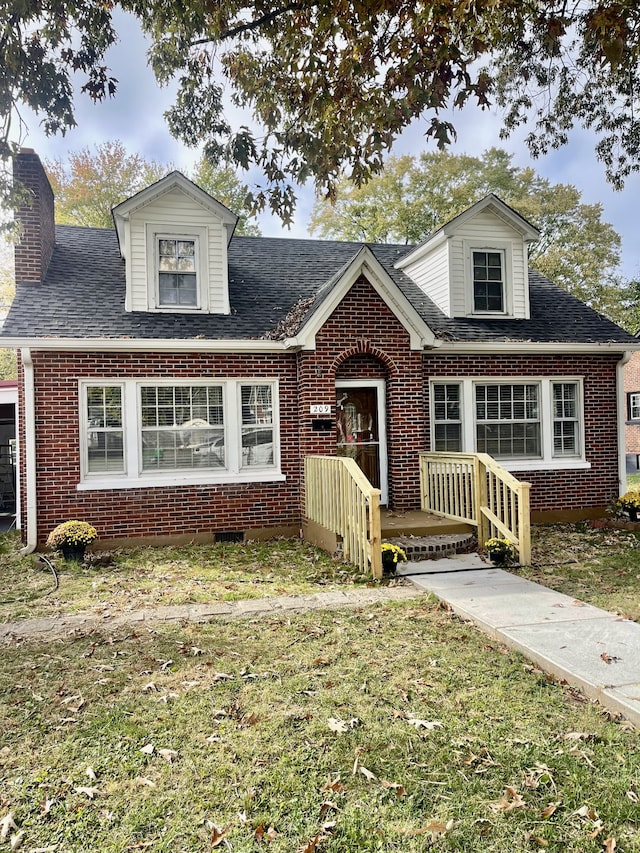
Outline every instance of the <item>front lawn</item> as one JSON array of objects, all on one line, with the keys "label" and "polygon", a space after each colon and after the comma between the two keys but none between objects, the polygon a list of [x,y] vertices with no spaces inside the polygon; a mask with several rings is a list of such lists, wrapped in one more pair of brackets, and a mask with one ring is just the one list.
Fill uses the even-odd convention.
[{"label": "front lawn", "polygon": [[222,850],[237,853],[359,853],[363,851],[487,851],[509,853],[540,850],[633,853],[639,851],[640,754],[637,734],[567,687],[554,683],[512,651],[496,644],[425,597],[416,602],[365,609],[359,612],[330,611],[267,619],[151,630],[3,647],[0,668],[0,827],[4,848],[61,853],[188,853]]},{"label": "front lawn", "polygon": [[572,525],[537,525],[532,528],[532,566],[517,570],[519,575],[606,610],[640,621],[640,538],[636,532],[613,529],[594,529],[586,524]]},{"label": "front lawn", "polygon": [[156,548],[138,548],[113,552],[113,564],[88,566],[66,562],[51,554],[46,555],[54,563],[59,585],[55,588],[55,579],[45,563],[35,564],[35,556],[19,557],[20,542],[16,533],[0,534],[0,622],[17,618],[87,611],[103,614],[156,606],[232,600],[316,592],[363,580],[354,569],[334,560],[323,552],[297,540]]}]

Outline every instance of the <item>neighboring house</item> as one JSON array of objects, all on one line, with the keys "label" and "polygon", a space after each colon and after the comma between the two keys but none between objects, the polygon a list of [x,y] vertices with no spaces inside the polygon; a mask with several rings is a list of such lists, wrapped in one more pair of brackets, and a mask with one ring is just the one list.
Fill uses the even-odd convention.
[{"label": "neighboring house", "polygon": [[237,217],[176,171],[114,208],[115,231],[53,225],[53,196],[37,155],[25,150],[15,160],[16,177],[32,189],[33,206],[20,212],[25,234],[16,251],[17,293],[2,333],[3,345],[20,348],[20,392],[24,535],[29,543],[41,542],[58,522],[77,517],[95,524],[103,540],[233,537],[298,534],[303,512],[303,459],[310,454],[349,454],[382,491],[382,502],[399,512],[419,507],[419,451],[481,451],[491,454],[515,475],[530,482],[533,519],[576,519],[596,515],[617,495],[624,477],[622,366],[626,354],[639,346],[634,338],[527,267],[527,249],[539,231],[497,197],[489,195],[415,247],[232,236]]},{"label": "neighboring house", "polygon": [[640,352],[634,352],[625,366],[624,372],[625,412],[625,437],[626,453],[633,456],[636,468],[640,468]]},{"label": "neighboring house", "polygon": [[18,383],[14,380],[0,380],[0,530],[12,525],[18,508],[16,499],[19,488],[17,467],[16,438],[16,428],[18,397]]}]

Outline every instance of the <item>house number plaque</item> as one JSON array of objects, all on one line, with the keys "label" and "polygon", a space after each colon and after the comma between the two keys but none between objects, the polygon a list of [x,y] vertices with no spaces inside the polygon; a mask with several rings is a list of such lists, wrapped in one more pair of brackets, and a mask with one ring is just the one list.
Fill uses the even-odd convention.
[{"label": "house number plaque", "polygon": [[332,408],[330,404],[315,404],[310,406],[310,415],[331,415],[331,408]]}]

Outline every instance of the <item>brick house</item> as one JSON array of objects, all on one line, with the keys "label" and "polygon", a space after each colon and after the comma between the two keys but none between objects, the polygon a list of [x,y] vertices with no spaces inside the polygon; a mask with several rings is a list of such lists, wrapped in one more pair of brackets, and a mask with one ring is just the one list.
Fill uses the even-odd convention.
[{"label": "brick house", "polygon": [[[633,352],[624,370],[624,388],[625,398],[624,403],[625,425],[625,441],[627,454],[635,456],[636,463],[640,462],[640,352]],[[636,464],[636,468],[640,468],[640,464]]]},{"label": "brick house", "polygon": [[20,212],[25,234],[16,249],[17,294],[0,337],[20,351],[20,428],[23,537],[34,548],[58,522],[79,517],[96,525],[103,541],[203,539],[239,532],[255,537],[299,533],[302,512],[303,460],[309,454],[351,455],[382,494],[382,502],[399,512],[419,506],[418,450],[489,452],[531,487],[532,518],[584,518],[601,512],[624,483],[622,365],[638,341],[528,267],[527,246],[539,236],[533,226],[494,195],[486,197],[416,247],[233,236],[236,216],[176,171],[113,209],[115,230],[54,226],[52,193],[37,154],[24,150],[15,160],[15,175],[31,189],[33,204]]}]

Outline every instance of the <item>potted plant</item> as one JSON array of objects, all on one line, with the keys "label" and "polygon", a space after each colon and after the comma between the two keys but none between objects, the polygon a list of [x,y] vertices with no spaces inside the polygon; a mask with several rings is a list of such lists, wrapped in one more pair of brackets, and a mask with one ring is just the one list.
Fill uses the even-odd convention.
[{"label": "potted plant", "polygon": [[628,491],[616,500],[614,504],[616,511],[622,511],[628,513],[630,521],[634,522],[638,521],[638,515],[640,508],[640,490],[632,490],[634,489]]},{"label": "potted plant", "polygon": [[492,562],[496,565],[507,565],[515,558],[516,552],[512,543],[507,539],[494,537],[487,540],[484,546]]},{"label": "potted plant", "polygon": [[382,562],[383,572],[387,574],[395,574],[397,563],[406,561],[406,552],[400,547],[391,543],[384,543],[381,545],[382,557]]},{"label": "potted plant", "polygon": [[97,530],[87,522],[76,520],[71,520],[58,525],[49,535],[47,539],[47,545],[54,550],[61,551],[65,560],[80,562],[84,559],[86,549],[97,537]]}]

